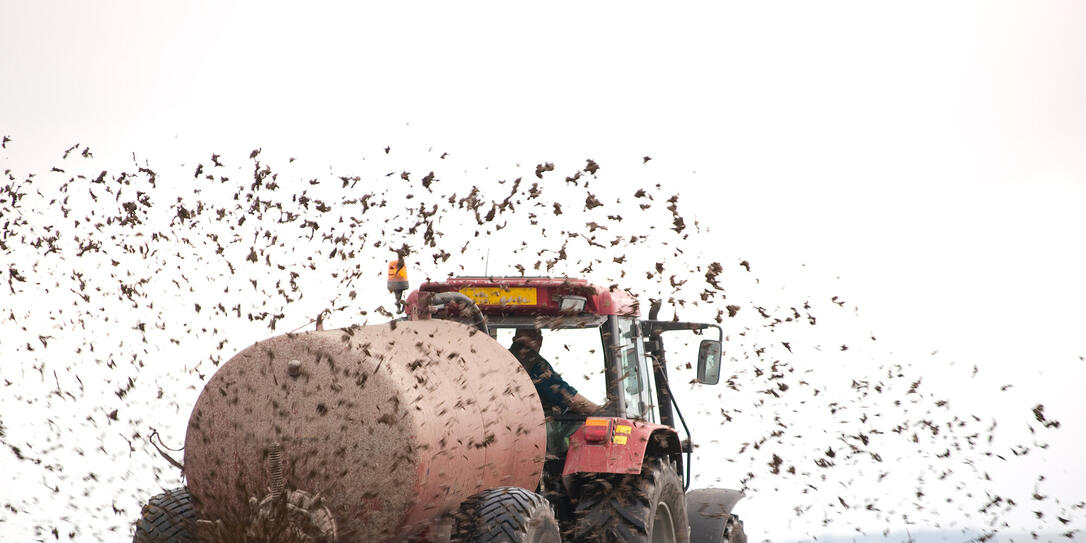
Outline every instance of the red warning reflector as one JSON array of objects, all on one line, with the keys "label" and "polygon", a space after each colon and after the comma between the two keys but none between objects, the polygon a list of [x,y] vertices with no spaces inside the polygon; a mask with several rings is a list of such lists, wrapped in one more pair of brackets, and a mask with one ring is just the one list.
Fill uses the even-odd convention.
[{"label": "red warning reflector", "polygon": [[584,434],[586,442],[593,443],[603,443],[610,440],[612,428],[610,419],[602,418],[588,418],[585,423]]}]

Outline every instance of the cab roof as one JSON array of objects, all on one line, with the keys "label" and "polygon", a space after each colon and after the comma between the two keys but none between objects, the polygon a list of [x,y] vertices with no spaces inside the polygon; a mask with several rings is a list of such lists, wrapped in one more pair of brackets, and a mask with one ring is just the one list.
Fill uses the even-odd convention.
[{"label": "cab roof", "polygon": [[[424,283],[408,296],[408,304],[416,303],[419,293],[459,292],[472,298],[484,314],[496,316],[544,316],[589,315],[606,316],[613,315],[638,317],[639,311],[637,299],[628,292],[615,286],[601,287],[590,283],[584,279],[564,277],[454,277],[443,281]],[[584,298],[583,309],[576,311],[569,309],[579,304],[578,298]]]}]

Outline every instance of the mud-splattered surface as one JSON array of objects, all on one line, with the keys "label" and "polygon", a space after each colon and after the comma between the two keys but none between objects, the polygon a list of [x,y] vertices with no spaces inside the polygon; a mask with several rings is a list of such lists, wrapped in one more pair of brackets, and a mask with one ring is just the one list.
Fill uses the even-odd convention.
[{"label": "mud-splattered surface", "polygon": [[[4,535],[61,540],[125,540],[146,498],[181,481],[150,442],[179,447],[197,394],[221,363],[256,340],[297,329],[312,329],[319,315],[326,327],[387,321],[395,307],[383,284],[387,259],[399,256],[409,264],[412,281],[481,272],[487,266],[506,266],[502,274],[582,276],[619,289],[631,285],[644,304],[658,298],[679,318],[713,320],[725,326],[727,363],[720,387],[683,386],[680,401],[690,415],[696,444],[695,485],[743,487],[757,513],[738,507],[755,539],[760,530],[752,520],[776,517],[813,535],[828,528],[873,532],[919,526],[951,529],[962,538],[1032,530],[1074,537],[1083,520],[1083,502],[1048,494],[1048,471],[1023,459],[1045,458],[1066,414],[1046,411],[1044,397],[1010,402],[1018,417],[998,417],[1001,390],[975,378],[977,367],[950,362],[943,370],[884,351],[842,292],[797,296],[760,281],[758,264],[707,243],[712,238],[683,207],[683,198],[663,183],[607,182],[607,164],[587,159],[575,166],[546,163],[522,168],[519,176],[447,180],[441,166],[448,156],[434,151],[424,168],[394,168],[395,150],[379,151],[355,171],[314,172],[290,159],[266,159],[259,148],[244,156],[207,155],[170,169],[143,162],[119,168],[101,166],[88,146],[72,146],[47,171],[7,171],[0,189],[4,263],[2,433],[4,462],[16,481],[2,493]],[[688,354],[673,346],[676,384],[692,379]],[[1022,479],[1028,491],[1007,494],[1009,475]]]},{"label": "mud-splattered surface", "polygon": [[[203,391],[187,427],[185,463],[187,486],[208,519],[223,519],[228,526],[248,525],[250,496],[264,497],[270,484],[265,453],[272,443],[279,443],[285,483],[291,488],[321,493],[336,520],[338,536],[347,541],[384,541],[420,531],[434,516],[455,511],[461,502],[483,490],[503,486],[534,488],[538,483],[545,453],[545,430],[542,409],[531,381],[506,349],[482,333],[457,323],[433,320],[300,333],[276,337],[250,347],[225,364]],[[292,360],[299,363],[296,377],[291,377],[288,366]]]},{"label": "mud-splattered surface", "polygon": [[[691,384],[698,336],[667,338],[668,364],[695,442],[694,485],[743,487],[749,494],[737,505],[752,541],[1032,541],[1085,539],[1086,431],[1078,389],[1086,379],[1086,253],[1079,249],[1086,226],[1086,83],[1083,79],[1086,3],[966,0],[954,3],[760,2],[689,5],[386,3],[328,2],[304,6],[271,2],[157,4],[120,0],[107,3],[5,2],[0,9],[0,464],[0,541],[127,541],[142,502],[184,481],[162,453],[183,460],[186,424],[204,385],[227,359],[272,335],[386,322],[396,313],[383,276],[389,259],[403,256],[413,285],[454,275],[570,275],[635,293],[644,313],[653,299],[663,302],[662,318],[720,322],[726,334],[723,382],[714,388]],[[548,339],[548,358],[582,391],[592,387],[591,368],[575,368],[578,351]]]}]

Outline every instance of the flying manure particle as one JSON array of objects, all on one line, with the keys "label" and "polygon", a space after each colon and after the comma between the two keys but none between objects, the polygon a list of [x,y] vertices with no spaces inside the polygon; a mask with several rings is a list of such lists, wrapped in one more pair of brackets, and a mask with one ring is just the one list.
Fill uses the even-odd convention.
[{"label": "flying manure particle", "polygon": [[[395,255],[423,279],[481,273],[488,251],[501,244],[502,274],[571,276],[668,302],[660,320],[718,322],[726,350],[719,391],[693,383],[714,402],[693,402],[687,388],[693,374],[685,359],[668,357],[667,369],[694,430],[708,437],[694,450],[734,469],[737,481],[707,461],[692,464],[712,486],[746,486],[751,493],[770,493],[786,484],[809,490],[789,505],[841,525],[875,520],[887,525],[946,521],[925,503],[937,483],[953,490],[956,521],[1000,528],[1009,500],[981,511],[999,492],[983,471],[1044,455],[1043,436],[1062,427],[1044,405],[1033,400],[1020,411],[1036,432],[1019,441],[1009,427],[943,398],[925,372],[867,342],[868,332],[807,326],[826,313],[836,317],[848,296],[816,292],[798,300],[776,291],[752,265],[698,233],[674,189],[637,176],[620,186],[621,202],[606,188],[617,170],[586,159],[585,167],[551,181],[552,162],[532,160],[523,168],[466,184],[448,162],[396,163],[388,145],[367,162],[335,172],[307,171],[305,156],[295,162],[258,147],[241,156],[203,152],[180,168],[139,162],[118,169],[77,143],[39,173],[8,172],[0,181],[0,252],[4,257],[4,359],[25,361],[18,370],[0,369],[6,394],[0,397],[0,452],[20,493],[5,497],[0,522],[28,541],[49,537],[106,541],[128,533],[147,497],[182,483],[180,474],[148,443],[154,426],[168,446],[181,448],[192,403],[207,382],[234,354],[265,337],[376,324],[402,317],[387,298],[371,298],[366,287],[387,268],[386,256]],[[1051,489],[1038,487],[1028,513],[1040,530],[1048,522],[1078,536],[1084,510],[1055,503]],[[312,406],[309,415],[325,421],[337,412],[333,402]],[[403,420],[388,413],[367,423],[390,430]],[[878,495],[864,494],[858,473],[868,475]],[[735,262],[748,273],[726,273],[724,263]],[[344,384],[372,382],[353,375],[342,378]],[[482,434],[474,445],[491,446]]]}]

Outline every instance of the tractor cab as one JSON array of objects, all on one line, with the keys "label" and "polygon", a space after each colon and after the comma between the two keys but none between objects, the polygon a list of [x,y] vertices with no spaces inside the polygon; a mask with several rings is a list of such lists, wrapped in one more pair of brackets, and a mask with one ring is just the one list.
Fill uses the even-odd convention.
[{"label": "tractor cab", "polygon": [[[589,415],[570,412],[547,413],[552,435],[560,425],[577,430],[567,437],[569,454],[562,471],[567,475],[582,470],[621,473],[638,472],[647,446],[657,446],[681,468],[683,452],[687,453],[686,465],[689,469],[689,430],[685,440],[679,441],[675,427],[686,424],[668,384],[662,333],[685,329],[699,334],[706,328],[716,328],[718,338],[702,340],[698,358],[698,382],[714,385],[719,378],[721,355],[720,328],[713,324],[678,322],[641,319],[637,299],[625,290],[596,286],[583,279],[540,277],[457,277],[438,282],[427,282],[409,294],[402,307],[409,319],[444,318],[458,320],[482,330],[503,345],[511,347],[514,330],[524,328],[540,329],[544,335],[540,353],[563,379],[588,400],[603,407]],[[632,437],[647,441],[650,436],[655,439],[627,459],[591,445],[605,440],[608,448],[625,446]],[[548,445],[548,454],[566,456],[566,442],[555,445],[553,438]],[[649,317],[655,317],[659,306],[651,309]],[[390,279],[396,269],[390,266]],[[605,439],[598,438],[601,429]]]},{"label": "tractor cab", "polygon": [[[513,335],[517,329],[537,329],[542,332],[543,342],[539,353],[566,382],[587,399],[605,408],[599,413],[654,422],[659,420],[652,395],[651,372],[637,333],[638,304],[627,292],[597,287],[582,279],[556,278],[498,278],[464,277],[437,283],[425,283],[407,298],[407,310],[411,318],[457,318],[471,324],[475,323],[470,316],[465,320],[461,315],[469,304],[474,304],[485,319],[487,333],[501,344],[511,348]],[[436,306],[427,301],[442,293],[454,293],[466,297]],[[574,416],[574,413],[547,413],[553,416]]]}]

